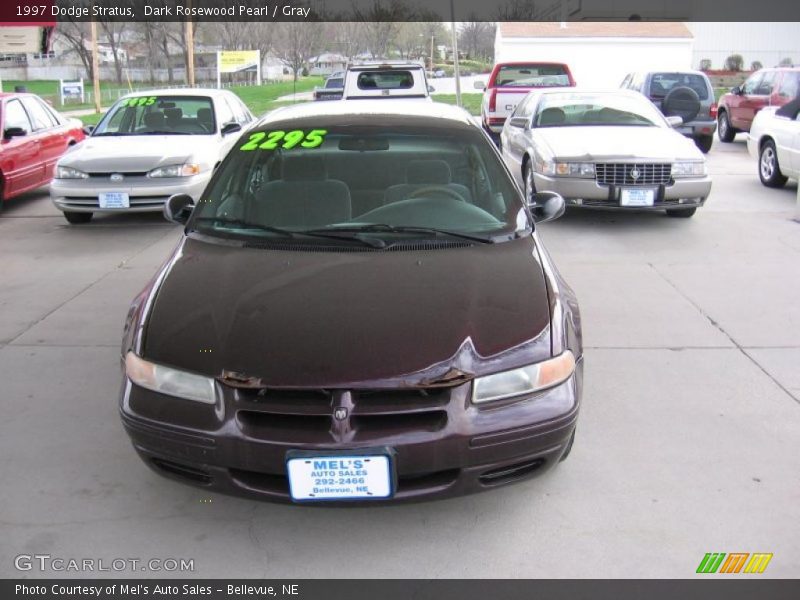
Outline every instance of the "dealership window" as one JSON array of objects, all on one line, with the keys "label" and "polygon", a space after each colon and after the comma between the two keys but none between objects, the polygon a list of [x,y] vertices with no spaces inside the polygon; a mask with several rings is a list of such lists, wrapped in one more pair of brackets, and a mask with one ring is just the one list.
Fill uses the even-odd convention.
[{"label": "dealership window", "polygon": [[32,132],[32,127],[29,118],[23,106],[19,100],[14,99],[6,103],[5,111],[4,128],[20,128],[27,132]]}]

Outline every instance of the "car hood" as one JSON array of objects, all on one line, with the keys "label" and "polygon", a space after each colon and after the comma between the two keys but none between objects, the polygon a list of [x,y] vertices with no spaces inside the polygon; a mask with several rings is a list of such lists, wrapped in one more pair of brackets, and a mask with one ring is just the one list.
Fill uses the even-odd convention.
[{"label": "car hood", "polygon": [[186,238],[171,260],[146,322],[141,353],[147,360],[217,377],[228,371],[273,387],[344,387],[366,382],[388,386],[436,384],[536,362],[551,356],[549,303],[543,271],[533,237],[499,244],[421,251],[307,252],[242,248]]},{"label": "car hood", "polygon": [[703,156],[691,140],[671,129],[659,127],[613,126],[598,126],[586,127],[556,127],[536,129],[533,133],[535,139],[550,148],[553,158],[581,160],[591,162],[598,160],[618,160],[649,159],[669,161],[690,159],[703,160]]},{"label": "car hood", "polygon": [[76,146],[61,158],[58,165],[88,172],[145,172],[160,166],[182,164],[191,158],[196,162],[208,162],[208,155],[216,151],[218,145],[216,136],[159,135],[138,135],[134,136],[90,136],[81,144]]}]

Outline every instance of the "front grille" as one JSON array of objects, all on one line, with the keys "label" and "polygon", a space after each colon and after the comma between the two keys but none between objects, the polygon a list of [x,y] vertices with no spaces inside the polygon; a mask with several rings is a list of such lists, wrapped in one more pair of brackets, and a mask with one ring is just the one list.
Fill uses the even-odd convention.
[{"label": "front grille", "polygon": [[147,175],[147,171],[137,172],[115,171],[110,171],[106,172],[89,172],[87,173],[90,178],[101,178],[110,179],[112,174],[117,174],[122,175],[126,179],[130,177],[143,177]]},{"label": "front grille", "polygon": [[[162,196],[129,196],[129,203],[131,208],[162,208],[168,197]],[[63,198],[63,203],[69,207],[82,208],[95,208],[99,209],[99,198],[96,196],[68,196]]]},{"label": "front grille", "polygon": [[671,163],[596,163],[595,168],[597,182],[602,185],[617,186],[655,186],[668,184],[671,179]]},{"label": "front grille", "polygon": [[[235,389],[236,421],[241,431],[251,438],[290,443],[328,443],[340,441],[345,437],[348,442],[372,441],[409,433],[431,434],[443,430],[448,424],[448,409],[454,387],[429,388],[349,390],[323,390]],[[347,418],[338,421],[334,415],[336,407],[347,407]]]}]

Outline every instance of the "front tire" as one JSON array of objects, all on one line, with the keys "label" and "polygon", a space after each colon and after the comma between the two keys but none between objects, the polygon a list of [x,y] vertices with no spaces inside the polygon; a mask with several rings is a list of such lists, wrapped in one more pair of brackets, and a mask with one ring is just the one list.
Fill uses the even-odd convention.
[{"label": "front tire", "polygon": [[700,149],[702,153],[707,154],[711,149],[713,142],[713,136],[709,135],[710,136],[701,136],[694,138],[696,146]]},{"label": "front tire", "polygon": [[730,143],[734,141],[736,133],[736,131],[731,124],[726,111],[720,111],[718,114],[718,136],[721,142]]},{"label": "front tire", "polygon": [[63,213],[66,220],[71,224],[84,224],[90,222],[94,214],[90,212],[76,212],[66,211]]},{"label": "front tire", "polygon": [[762,145],[759,154],[759,176],[763,185],[772,188],[780,188],[784,186],[788,178],[782,174],[779,164],[775,145],[772,140],[767,140]]},{"label": "front tire", "polygon": [[691,208],[675,209],[667,209],[666,213],[668,217],[677,218],[688,218],[692,217],[695,213],[697,209],[695,206]]}]

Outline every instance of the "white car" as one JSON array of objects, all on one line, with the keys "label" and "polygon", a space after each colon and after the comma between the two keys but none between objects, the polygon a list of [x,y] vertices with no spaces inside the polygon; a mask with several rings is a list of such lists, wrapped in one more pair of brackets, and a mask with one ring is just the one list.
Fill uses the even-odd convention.
[{"label": "white car", "polygon": [[349,65],[344,77],[344,86],[342,100],[390,99],[417,99],[431,101],[430,92],[434,91],[433,87],[428,85],[425,70],[421,64],[410,62],[386,62],[372,63]]},{"label": "white car", "polygon": [[160,212],[169,196],[178,193],[187,193],[197,202],[214,170],[238,138],[238,133],[255,118],[236,95],[227,90],[205,89],[169,89],[134,93],[122,97],[106,114],[84,142],[71,148],[58,162],[50,188],[51,200],[71,224],[90,222],[94,212]]},{"label": "white car", "polygon": [[760,181],[767,187],[782,187],[789,178],[800,179],[800,97],[779,109],[770,107],[760,110],[755,116],[747,141],[749,153],[758,160]]},{"label": "white car", "polygon": [[501,135],[501,151],[507,165],[527,195],[536,192],[556,192],[566,200],[567,205],[621,209],[664,210],[671,217],[691,217],[709,195],[711,187],[704,156],[691,140],[673,129],[683,123],[680,117],[664,117],[652,103],[639,93],[626,90],[594,91],[553,89],[531,92],[518,105],[504,126]]}]

